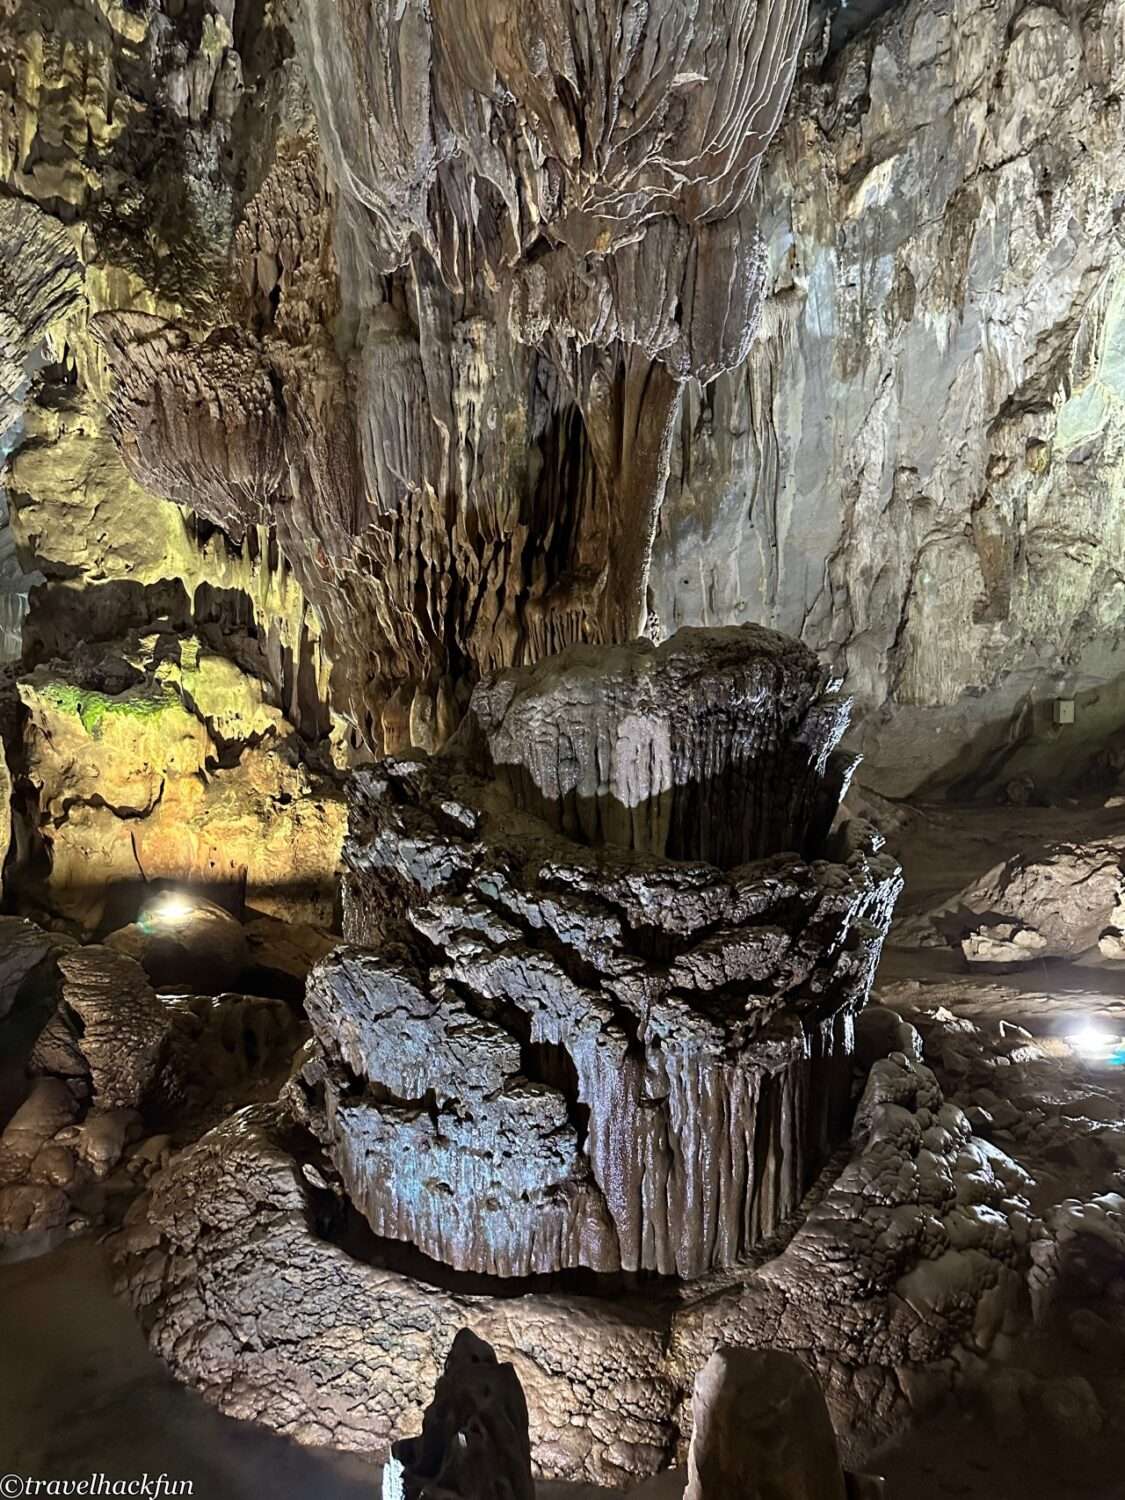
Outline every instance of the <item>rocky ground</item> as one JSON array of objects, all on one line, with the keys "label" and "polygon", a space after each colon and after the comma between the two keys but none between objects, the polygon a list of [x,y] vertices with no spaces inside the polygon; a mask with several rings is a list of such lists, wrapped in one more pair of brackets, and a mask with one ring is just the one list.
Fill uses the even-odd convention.
[{"label": "rocky ground", "polygon": [[[1035,959],[1016,969],[971,964],[953,935],[941,946],[886,948],[866,1026],[872,1033],[909,1021],[947,1102],[963,1112],[989,1161],[1015,1163],[1033,1230],[1025,1301],[1037,1311],[1037,1328],[1006,1317],[975,1355],[966,1339],[939,1366],[931,1414],[868,1458],[867,1467],[887,1476],[889,1495],[928,1500],[946,1496],[1110,1500],[1120,1493],[1125,1434],[1125,1203],[1117,1197],[1125,1155],[1125,967],[1096,949],[1077,958]],[[0,1436],[6,1469],[78,1475],[94,1468],[182,1468],[218,1495],[249,1493],[266,1471],[284,1489],[373,1483],[373,1460],[323,1447],[312,1454],[261,1429],[220,1415],[170,1378],[144,1346],[129,1307],[113,1297],[106,1248],[88,1233],[36,1259],[0,1266],[0,1297],[6,1329],[4,1389],[14,1391]],[[1084,847],[1116,836],[1112,810],[1088,808],[905,809],[890,819],[892,850],[905,864],[908,883],[897,926],[903,942],[917,941],[917,918],[942,908],[1015,852],[1035,860],[1060,839]],[[244,1055],[217,1103],[199,1080],[208,1067],[180,1070],[180,1089],[197,1089],[194,1134],[236,1104],[263,1105],[283,1075],[246,1068]],[[956,1290],[906,1277],[896,1293],[935,1318],[956,1317]],[[180,1005],[177,1032],[224,1050],[207,1002]],[[975,1234],[993,1213],[962,1162],[955,1177],[958,1203],[971,1203]],[[678,1342],[706,1336],[707,1316],[696,1311],[677,1315]],[[675,1494],[679,1480],[669,1474],[643,1483],[644,1494]],[[450,1300],[449,1317],[465,1316],[467,1301],[437,1292],[427,1317]],[[263,945],[281,965],[281,928],[256,943],[259,976]],[[148,1178],[148,1162],[126,1171],[141,1143],[125,1144],[123,1172]],[[137,936],[124,936],[109,953],[130,948],[154,963]],[[355,1285],[373,1296],[372,1272],[361,1271]],[[80,968],[64,953],[71,985]],[[384,1291],[394,1292],[394,1274],[382,1272]],[[372,1412],[358,1426],[382,1421]]]}]

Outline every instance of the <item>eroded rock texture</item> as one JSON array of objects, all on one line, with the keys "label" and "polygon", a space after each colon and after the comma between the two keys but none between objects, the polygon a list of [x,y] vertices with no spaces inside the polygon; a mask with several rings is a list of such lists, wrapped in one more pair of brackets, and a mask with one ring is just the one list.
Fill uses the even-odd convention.
[{"label": "eroded rock texture", "polygon": [[[840,792],[832,755],[847,709],[828,696],[815,658],[777,636],[749,631],[688,632],[659,648],[574,649],[536,668],[487,680],[474,693],[465,728],[443,757],[393,761],[353,773],[345,884],[345,936],[352,942],[313,971],[306,1002],[320,1050],[303,1067],[310,1118],[371,1227],[458,1269],[513,1276],[585,1266],[601,1271],[648,1269],[688,1277],[735,1261],[791,1214],[842,1125],[854,1011],[864,1002],[900,880],[869,829],[836,864],[817,857]],[[808,859],[783,851],[813,844]]]},{"label": "eroded rock texture", "polygon": [[63,976],[62,995],[66,1015],[77,1019],[76,1032],[82,1055],[89,1068],[93,1098],[100,1108],[141,1106],[155,1078],[168,1035],[169,1022],[140,965],[125,955],[97,945],[86,948],[77,948],[60,956],[59,966]]},{"label": "eroded rock texture", "polygon": [[[1082,780],[1082,743],[1116,730],[1122,713],[1121,582],[1125,543],[1120,505],[1122,268],[1119,222],[1125,65],[1121,4],[931,3],[905,0],[799,84],[761,175],[762,229],[769,249],[762,333],[744,366],[689,396],[676,440],[651,579],[656,610],[666,628],[754,619],[797,636],[837,664],[866,719],[864,777],[893,797],[933,783],[971,788],[1025,771],[1053,780]],[[1078,695],[1077,727],[1052,727],[1050,699]]]},{"label": "eroded rock texture", "polygon": [[620,1486],[664,1467],[690,1431],[689,1395],[696,1374],[717,1346],[779,1347],[797,1353],[821,1380],[838,1431],[853,1451],[899,1426],[913,1405],[952,1385],[967,1350],[987,1351],[1002,1326],[1014,1326],[1026,1293],[1031,1244],[1042,1231],[1025,1198],[1034,1184],[1001,1150],[973,1137],[962,1110],[945,1102],[929,1069],[898,1054],[876,1064],[861,1103],[851,1162],[774,1259],[675,1296],[651,1287],[643,1297],[593,1298],[507,1287],[424,1283],[402,1269],[399,1248],[346,1233],[330,1170],[277,1106],[244,1110],[174,1158],[152,1181],[118,1246],[124,1280],[157,1349],[175,1371],[232,1415],[263,1421],[306,1442],[341,1445],[382,1454],[403,1430],[417,1430],[457,1329],[467,1326],[515,1368],[527,1398],[533,1461],[539,1475]]}]

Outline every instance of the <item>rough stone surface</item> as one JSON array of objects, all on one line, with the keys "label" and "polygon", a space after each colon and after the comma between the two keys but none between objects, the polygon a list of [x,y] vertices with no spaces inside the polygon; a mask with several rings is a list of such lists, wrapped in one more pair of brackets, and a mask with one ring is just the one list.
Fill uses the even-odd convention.
[{"label": "rough stone surface", "polygon": [[53,936],[29,921],[17,918],[0,916],[0,1022],[12,1011],[26,980],[45,964],[60,945]]},{"label": "rough stone surface", "polygon": [[[1081,783],[1093,740],[1119,732],[1123,698],[1121,603],[1125,534],[1120,506],[1122,262],[1118,223],[1125,73],[1121,4],[1041,3],[905,0],[800,81],[761,172],[761,229],[767,243],[767,290],[760,335],[744,365],[685,399],[654,556],[651,591],[663,628],[755,620],[795,635],[839,667],[862,715],[865,782],[896,798],[928,785],[1004,785],[1019,775]],[[1076,726],[1053,725],[1053,698],[1075,698]]]},{"label": "rough stone surface", "polygon": [[100,945],[71,950],[60,957],[59,964],[63,976],[62,997],[64,1008],[78,1018],[81,1053],[89,1068],[95,1102],[99,1108],[140,1107],[154,1082],[168,1038],[169,1020],[154,994],[140,965],[130,958]]},{"label": "rough stone surface", "polygon": [[719,1348],[697,1375],[693,1393],[693,1427],[684,1500],[711,1500],[718,1496],[738,1494],[749,1500],[845,1500],[845,1483],[829,1413],[815,1379],[799,1360],[780,1351]]},{"label": "rough stone surface", "polygon": [[[515,1287],[451,1279],[419,1280],[396,1246],[357,1237],[334,1193],[308,1137],[274,1106],[244,1110],[177,1156],[153,1180],[117,1244],[123,1279],[157,1350],[177,1373],[231,1414],[265,1422],[300,1439],[382,1453],[403,1428],[418,1427],[456,1330],[466,1325],[515,1367],[528,1401],[533,1460],[539,1475],[620,1486],[662,1468],[691,1428],[683,1396],[717,1346],[778,1347],[797,1353],[820,1379],[838,1432],[855,1448],[900,1426],[913,1403],[953,1384],[956,1350],[985,1350],[1018,1312],[1036,1223],[1025,1200],[1033,1183],[1002,1151],[975,1137],[924,1066],[899,1055],[875,1064],[860,1108],[852,1161],[827,1187],[791,1239],[764,1263],[685,1293],[591,1298]],[[252,1244],[244,1231],[250,1214],[256,1227]]]},{"label": "rough stone surface", "polygon": [[[840,794],[829,762],[846,710],[824,697],[816,661],[768,632],[691,632],[661,648],[575,649],[533,669],[486,679],[474,694],[463,734],[437,759],[388,761],[352,776],[344,929],[351,943],[313,971],[306,1004],[320,1050],[303,1067],[308,1119],[339,1168],[350,1196],[377,1234],[407,1241],[453,1268],[513,1277],[583,1266],[605,1272],[643,1269],[689,1277],[735,1262],[791,1213],[843,1127],[853,1014],[864,1003],[899,886],[898,867],[862,835],[840,864],[819,859],[815,829],[829,824]],[[809,860],[780,851],[810,845]]]}]

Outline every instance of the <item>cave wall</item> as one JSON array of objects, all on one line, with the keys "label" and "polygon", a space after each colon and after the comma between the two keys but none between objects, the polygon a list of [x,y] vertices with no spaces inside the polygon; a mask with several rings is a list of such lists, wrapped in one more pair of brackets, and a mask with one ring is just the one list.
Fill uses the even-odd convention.
[{"label": "cave wall", "polygon": [[[1122,607],[1125,600],[1125,513],[1121,510],[1124,268],[1121,248],[1123,8],[1120,4],[916,3],[898,5],[801,80],[762,171],[760,225],[768,245],[768,294],[759,337],[745,366],[690,394],[676,440],[651,584],[661,627],[754,620],[797,635],[842,672],[862,711],[863,780],[885,793],[980,790],[1024,771],[1051,783],[1083,775],[1090,757],[1074,749],[1112,733],[1125,713]],[[1058,729],[1050,722],[1053,697],[1077,698],[1076,727]]]},{"label": "cave wall", "polygon": [[[594,6],[564,36],[554,0],[533,12],[474,4],[461,31],[450,7],[172,0],[160,5],[19,0],[0,17],[0,285],[0,656],[40,674],[84,641],[102,677],[154,632],[234,663],[296,734],[292,755],[327,764],[446,740],[478,675],[579,642],[668,635],[680,625],[758,622],[795,634],[842,674],[858,705],[865,783],[888,794],[985,791],[1024,771],[1051,783],[1084,775],[1090,746],[1115,734],[1125,707],[1120,624],[1125,528],[1115,503],[1122,437],[1119,348],[1125,296],[1119,246],[1123,5],[873,5],[843,24],[837,7],[776,4],[715,0],[670,42],[607,43],[612,7]],[[9,685],[2,719],[17,807],[14,860],[26,865],[54,791],[33,773],[19,698]],[[715,49],[713,34],[737,24],[748,43],[739,67]],[[1077,698],[1076,729],[1051,724],[1053,697]],[[381,70],[391,40],[401,65]]]},{"label": "cave wall", "polygon": [[[98,322],[110,317],[184,321],[197,335],[262,295],[275,320],[304,305],[306,285],[281,288],[289,249],[284,216],[270,200],[271,183],[314,150],[315,124],[293,55],[285,6],[173,3],[167,6],[22,0],[0,15],[0,455],[0,717],[14,812],[0,837],[9,900],[89,933],[108,916],[107,888],[169,877],[232,886],[275,911],[330,920],[343,814],[330,766],[346,757],[344,728],[328,709],[329,665],[318,620],[266,525],[231,536],[206,523],[183,498],[137,481],[123,458],[113,405],[114,375]],[[299,825],[304,848],[297,858],[291,847]],[[285,891],[312,879],[293,901]]]}]

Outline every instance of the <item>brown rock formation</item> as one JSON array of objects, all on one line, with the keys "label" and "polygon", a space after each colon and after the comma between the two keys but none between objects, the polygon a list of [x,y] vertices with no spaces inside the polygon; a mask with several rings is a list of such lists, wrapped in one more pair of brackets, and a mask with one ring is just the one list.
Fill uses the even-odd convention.
[{"label": "brown rock formation", "polygon": [[331,925],[344,820],[343,797],[331,771],[310,768],[291,724],[272,702],[268,683],[207,649],[197,639],[168,632],[84,647],[67,661],[52,660],[24,676],[18,689],[28,711],[23,736],[27,780],[37,793],[38,835],[50,864],[40,903],[63,914],[88,933],[98,930],[117,887],[128,896],[122,912],[133,916],[148,882],[166,880],[233,895],[266,912]]},{"label": "brown rock formation", "polygon": [[71,950],[59,957],[64,1013],[75,1018],[81,1053],[88,1066],[93,1097],[99,1109],[141,1106],[157,1075],[170,1024],[139,963],[111,949],[95,946]]}]

